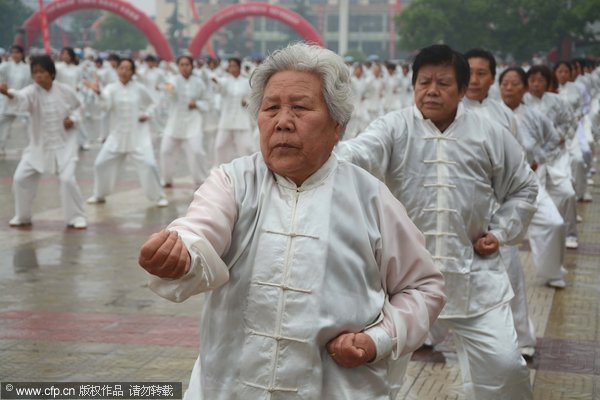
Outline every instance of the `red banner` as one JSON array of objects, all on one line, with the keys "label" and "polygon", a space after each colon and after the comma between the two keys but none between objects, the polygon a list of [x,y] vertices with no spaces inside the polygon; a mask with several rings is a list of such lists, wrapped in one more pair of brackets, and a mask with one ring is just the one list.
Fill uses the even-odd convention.
[{"label": "red banner", "polygon": [[46,12],[44,4],[44,0],[39,0],[39,10],[41,25],[42,38],[44,49],[46,54],[51,54],[52,50],[51,51],[49,32]]}]

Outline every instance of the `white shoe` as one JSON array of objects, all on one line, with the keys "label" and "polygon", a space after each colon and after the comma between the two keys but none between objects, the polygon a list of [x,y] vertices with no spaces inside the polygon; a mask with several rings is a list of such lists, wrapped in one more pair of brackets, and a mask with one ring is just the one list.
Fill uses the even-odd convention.
[{"label": "white shoe", "polygon": [[531,358],[534,356],[535,352],[535,347],[531,346],[525,346],[527,347],[522,347],[519,349],[522,356],[526,358]]},{"label": "white shoe", "polygon": [[562,279],[555,279],[547,281],[547,285],[551,287],[556,288],[562,289],[566,287],[566,284],[564,280]]},{"label": "white shoe", "polygon": [[565,244],[566,248],[571,249],[577,249],[578,247],[578,241],[576,237],[572,236],[568,236],[566,239]]},{"label": "white shoe", "polygon": [[590,178],[587,179],[587,184],[590,185],[594,185],[594,180]]},{"label": "white shoe", "polygon": [[68,225],[69,228],[80,229],[86,229],[87,227],[87,223],[85,218],[80,216],[81,217],[75,217]]},{"label": "white shoe", "polygon": [[14,227],[21,226],[31,225],[31,221],[22,221],[16,216],[9,221],[9,225]]},{"label": "white shoe", "polygon": [[576,222],[579,223],[583,222],[583,218],[578,214],[576,216]]},{"label": "white shoe", "polygon": [[167,199],[166,198],[162,198],[157,202],[157,206],[160,207],[167,207],[169,203]]},{"label": "white shoe", "polygon": [[107,201],[103,198],[99,198],[94,196],[91,196],[85,201],[89,204],[99,204],[104,203]]},{"label": "white shoe", "polygon": [[588,191],[587,191],[583,194],[582,199],[582,201],[585,202],[592,202],[593,200],[592,194]]}]

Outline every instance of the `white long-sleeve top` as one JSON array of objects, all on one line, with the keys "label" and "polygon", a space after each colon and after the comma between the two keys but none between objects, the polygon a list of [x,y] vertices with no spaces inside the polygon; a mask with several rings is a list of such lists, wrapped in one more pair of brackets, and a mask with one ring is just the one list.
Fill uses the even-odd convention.
[{"label": "white long-sleeve top", "polygon": [[241,75],[236,78],[229,74],[227,74],[221,78],[218,78],[218,84],[215,85],[221,96],[221,111],[218,128],[223,130],[232,129],[237,129],[244,130],[252,128],[252,123],[250,115],[247,110],[241,103],[247,101],[250,91],[249,79]]},{"label": "white long-sleeve top", "polygon": [[[428,249],[445,276],[448,301],[440,318],[457,318],[474,317],[510,300],[513,294],[504,265],[498,253],[485,257],[478,255],[473,248],[475,241],[488,232],[493,234],[502,245],[514,245],[521,240],[536,209],[535,202],[537,191],[534,174],[526,163],[519,144],[507,130],[475,113],[465,111],[463,105],[459,104],[455,120],[443,133],[429,120],[425,119],[415,106],[388,114],[376,120],[357,138],[339,143],[336,151],[338,155],[366,169],[374,175],[384,180],[392,192],[405,206],[409,216],[424,233]],[[497,201],[499,208],[493,208]]]},{"label": "white long-sleeve top", "polygon": [[[192,74],[187,80],[179,74],[168,81],[173,86],[168,92],[169,108],[169,112],[164,134],[176,138],[188,138],[202,134],[203,120],[203,113],[209,110],[209,99],[207,89],[202,79]],[[189,109],[189,104],[192,100],[196,105],[196,109]]]},{"label": "white long-sleeve top", "polygon": [[[265,399],[275,395],[278,399],[389,399],[392,388],[398,388],[400,376],[387,374],[396,362],[393,358],[417,349],[444,303],[442,276],[433,264],[421,234],[408,217],[405,210],[384,185],[362,170],[333,156],[299,187],[291,181],[268,170],[260,153],[232,161],[214,171],[196,193],[186,215],[170,224],[168,229],[177,231],[191,254],[191,269],[184,277],[174,280],[151,277],[150,288],[167,299],[181,301],[196,293],[207,291],[201,326],[201,378],[192,376],[191,380],[201,380],[201,399]],[[365,331],[376,342],[377,358],[373,363],[355,368],[341,368],[330,358],[325,346],[329,341],[346,331],[355,332]]]},{"label": "white long-sleeve top", "polygon": [[68,163],[78,159],[77,151],[78,147],[74,129],[66,130],[63,124],[64,119],[68,117],[74,122],[78,122],[79,109],[81,105],[76,94],[68,85],[54,81],[50,90],[46,90],[40,86],[34,83],[20,90],[9,89],[9,93],[14,96],[11,102],[15,101],[21,103],[30,114],[31,122],[29,133],[29,143],[22,156],[22,160],[27,162],[36,170],[41,173],[59,173]]},{"label": "white long-sleeve top", "polygon": [[549,161],[554,159],[561,151],[561,138],[550,119],[539,111],[522,103],[513,111],[516,117],[519,134],[517,138],[524,149],[529,163],[535,161],[539,164],[545,164]]},{"label": "white long-sleeve top", "polygon": [[563,138],[571,138],[574,136],[576,123],[574,113],[568,102],[561,98],[558,94],[555,93],[545,92],[541,98],[534,96],[529,93],[526,93],[523,98],[524,103],[536,109],[546,115],[553,123],[556,129]]},{"label": "white long-sleeve top", "polygon": [[56,81],[61,82],[66,84],[70,87],[75,91],[79,90],[80,86],[83,76],[83,71],[81,67],[77,65],[73,64],[68,64],[61,62],[56,63]]},{"label": "white long-sleeve top", "polygon": [[130,152],[146,146],[151,146],[151,138],[148,126],[148,121],[144,122],[138,121],[141,116],[151,117],[155,107],[154,98],[144,86],[138,82],[131,80],[125,85],[120,81],[110,84],[103,89],[100,96],[100,102],[102,109],[109,113],[109,134],[104,144],[108,149],[118,152]]},{"label": "white long-sleeve top", "polygon": [[[12,59],[0,64],[0,83],[6,83],[9,88],[17,90],[21,89],[32,83],[30,67],[26,62],[15,63]],[[6,100],[5,96],[0,96],[0,115],[4,114],[13,115],[20,113],[22,111],[19,107],[18,102],[10,102]]]}]

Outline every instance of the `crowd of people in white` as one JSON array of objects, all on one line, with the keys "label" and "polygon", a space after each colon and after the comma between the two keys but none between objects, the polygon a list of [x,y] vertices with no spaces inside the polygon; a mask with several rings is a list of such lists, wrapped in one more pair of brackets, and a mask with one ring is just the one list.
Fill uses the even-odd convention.
[{"label": "crowd of people in white", "polygon": [[[201,185],[212,167],[258,150],[258,131],[255,123],[246,110],[250,76],[258,62],[233,58],[223,62],[215,59],[197,60],[184,55],[169,63],[150,55],[136,60],[111,54],[105,60],[90,52],[80,60],[72,48],[63,48],[55,65],[54,81],[74,91],[77,102],[70,116],[79,150],[87,150],[94,141],[104,143],[95,163],[94,194],[87,203],[101,203],[112,190],[122,162],[126,157],[137,164],[146,197],[161,207],[169,204],[163,188],[172,188],[175,168],[180,152],[184,154],[194,184]],[[542,183],[566,224],[566,246],[577,249],[577,227],[576,200],[592,201],[587,185],[591,181],[594,138],[600,128],[600,72],[590,60],[577,59],[570,62],[557,63],[553,71],[542,64],[524,68],[527,86],[521,102],[543,114],[536,113],[537,125],[545,128],[530,135],[540,136],[541,146],[531,157]],[[367,128],[370,123],[385,113],[414,105],[412,77],[409,65],[375,61],[348,63],[354,95],[354,111],[344,133],[344,139],[354,138]],[[32,90],[32,70],[21,47],[13,46],[0,65],[0,84],[6,96],[0,96],[0,155],[5,154],[7,141],[13,130],[30,130],[32,139],[45,137],[35,126],[47,126],[47,120],[56,106],[30,107],[42,100],[41,92]],[[522,122],[529,117],[509,112],[501,93],[498,76],[509,66],[499,66],[497,75],[495,59],[484,51],[471,58],[484,62],[480,72],[473,71],[469,89],[463,102],[471,110],[484,113],[508,126],[517,138],[534,123]],[[27,188],[23,198],[16,200],[16,216],[11,225],[30,223],[31,211],[21,205],[30,203],[31,188]],[[31,101],[12,101],[9,94],[28,93]],[[29,148],[38,143],[40,153],[49,146],[33,139]],[[153,147],[155,140],[160,140],[157,163]],[[58,172],[41,166],[33,169],[39,172]],[[34,156],[31,165],[41,162],[43,156]],[[65,204],[67,217],[74,215],[72,210]],[[53,102],[64,103],[65,95],[61,95]],[[86,227],[82,218],[78,218],[78,227]],[[69,156],[76,161],[77,151]],[[29,175],[21,168],[17,171]]]},{"label": "crowd of people in white", "polygon": [[[185,55],[172,62],[162,61],[150,55],[138,60],[111,55],[105,61],[91,54],[79,61],[73,49],[63,48],[56,63],[49,56],[33,56],[28,63],[22,48],[14,46],[0,66],[0,154],[5,154],[9,135],[28,130],[30,141],[14,174],[15,217],[9,221],[11,226],[31,224],[33,203],[39,178],[43,173],[58,175],[61,186],[60,192],[67,226],[79,229],[87,227],[84,202],[75,178],[78,152],[87,150],[93,142],[102,144],[94,164],[94,191],[87,204],[103,203],[112,191],[125,159],[136,164],[145,196],[160,208],[169,205],[165,189],[173,187],[176,162],[183,153],[195,185],[201,186],[213,167],[259,151],[258,128],[247,108],[250,92],[250,76],[259,63],[240,59],[198,61]],[[527,229],[536,272],[550,287],[563,288],[565,250],[578,248],[577,224],[583,220],[577,214],[576,201],[592,201],[591,190],[595,146],[600,138],[600,69],[591,60],[581,59],[557,63],[552,69],[547,65],[519,66],[497,65],[493,55],[484,49],[472,49],[464,54],[471,75],[457,113],[474,113],[515,137],[538,185],[535,214]],[[379,150],[389,155],[390,149],[380,149],[388,138],[398,134],[394,111],[416,109],[415,80],[408,65],[370,61],[362,63],[348,63],[354,100],[354,110],[337,151],[338,155],[364,167],[391,187],[396,184],[393,167],[381,161]],[[503,245],[499,252],[507,270],[514,295],[511,308],[520,349],[523,356],[532,356],[535,346],[535,334],[528,316],[523,273],[516,246]],[[445,337],[448,326],[434,326],[429,337],[430,344],[435,345]],[[505,201],[501,196],[505,187],[494,187],[498,214],[502,214]],[[498,159],[491,169],[509,169],[508,160]],[[443,153],[429,163],[443,169]],[[465,198],[478,195],[474,186],[474,193],[464,193]],[[468,127],[469,134],[484,135]],[[160,143],[158,152],[153,149],[155,141]],[[505,179],[508,188],[512,178]]]}]

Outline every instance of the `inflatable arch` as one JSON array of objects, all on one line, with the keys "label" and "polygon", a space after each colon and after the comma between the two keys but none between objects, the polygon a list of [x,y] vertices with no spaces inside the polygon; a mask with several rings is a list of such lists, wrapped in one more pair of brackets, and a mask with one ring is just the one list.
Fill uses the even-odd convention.
[{"label": "inflatable arch", "polygon": [[324,42],[322,38],[319,34],[308,21],[298,14],[284,7],[272,4],[264,3],[244,3],[232,5],[222,9],[207,20],[202,25],[190,44],[188,48],[193,57],[197,58],[200,54],[201,50],[214,32],[229,22],[251,16],[263,16],[269,18],[275,19],[285,24],[294,30],[307,41],[324,47]]},{"label": "inflatable arch", "polygon": [[[145,13],[126,1],[120,0],[56,0],[45,5],[48,23],[64,15],[78,10],[89,9],[102,9],[118,15],[130,22],[146,35],[147,39],[154,48],[159,57],[169,61],[174,59],[173,53],[168,42],[155,23]],[[35,12],[31,17],[24,22],[23,27],[26,33],[27,43],[24,43],[24,47],[29,48],[35,38],[40,32],[40,16],[39,12]]]}]

